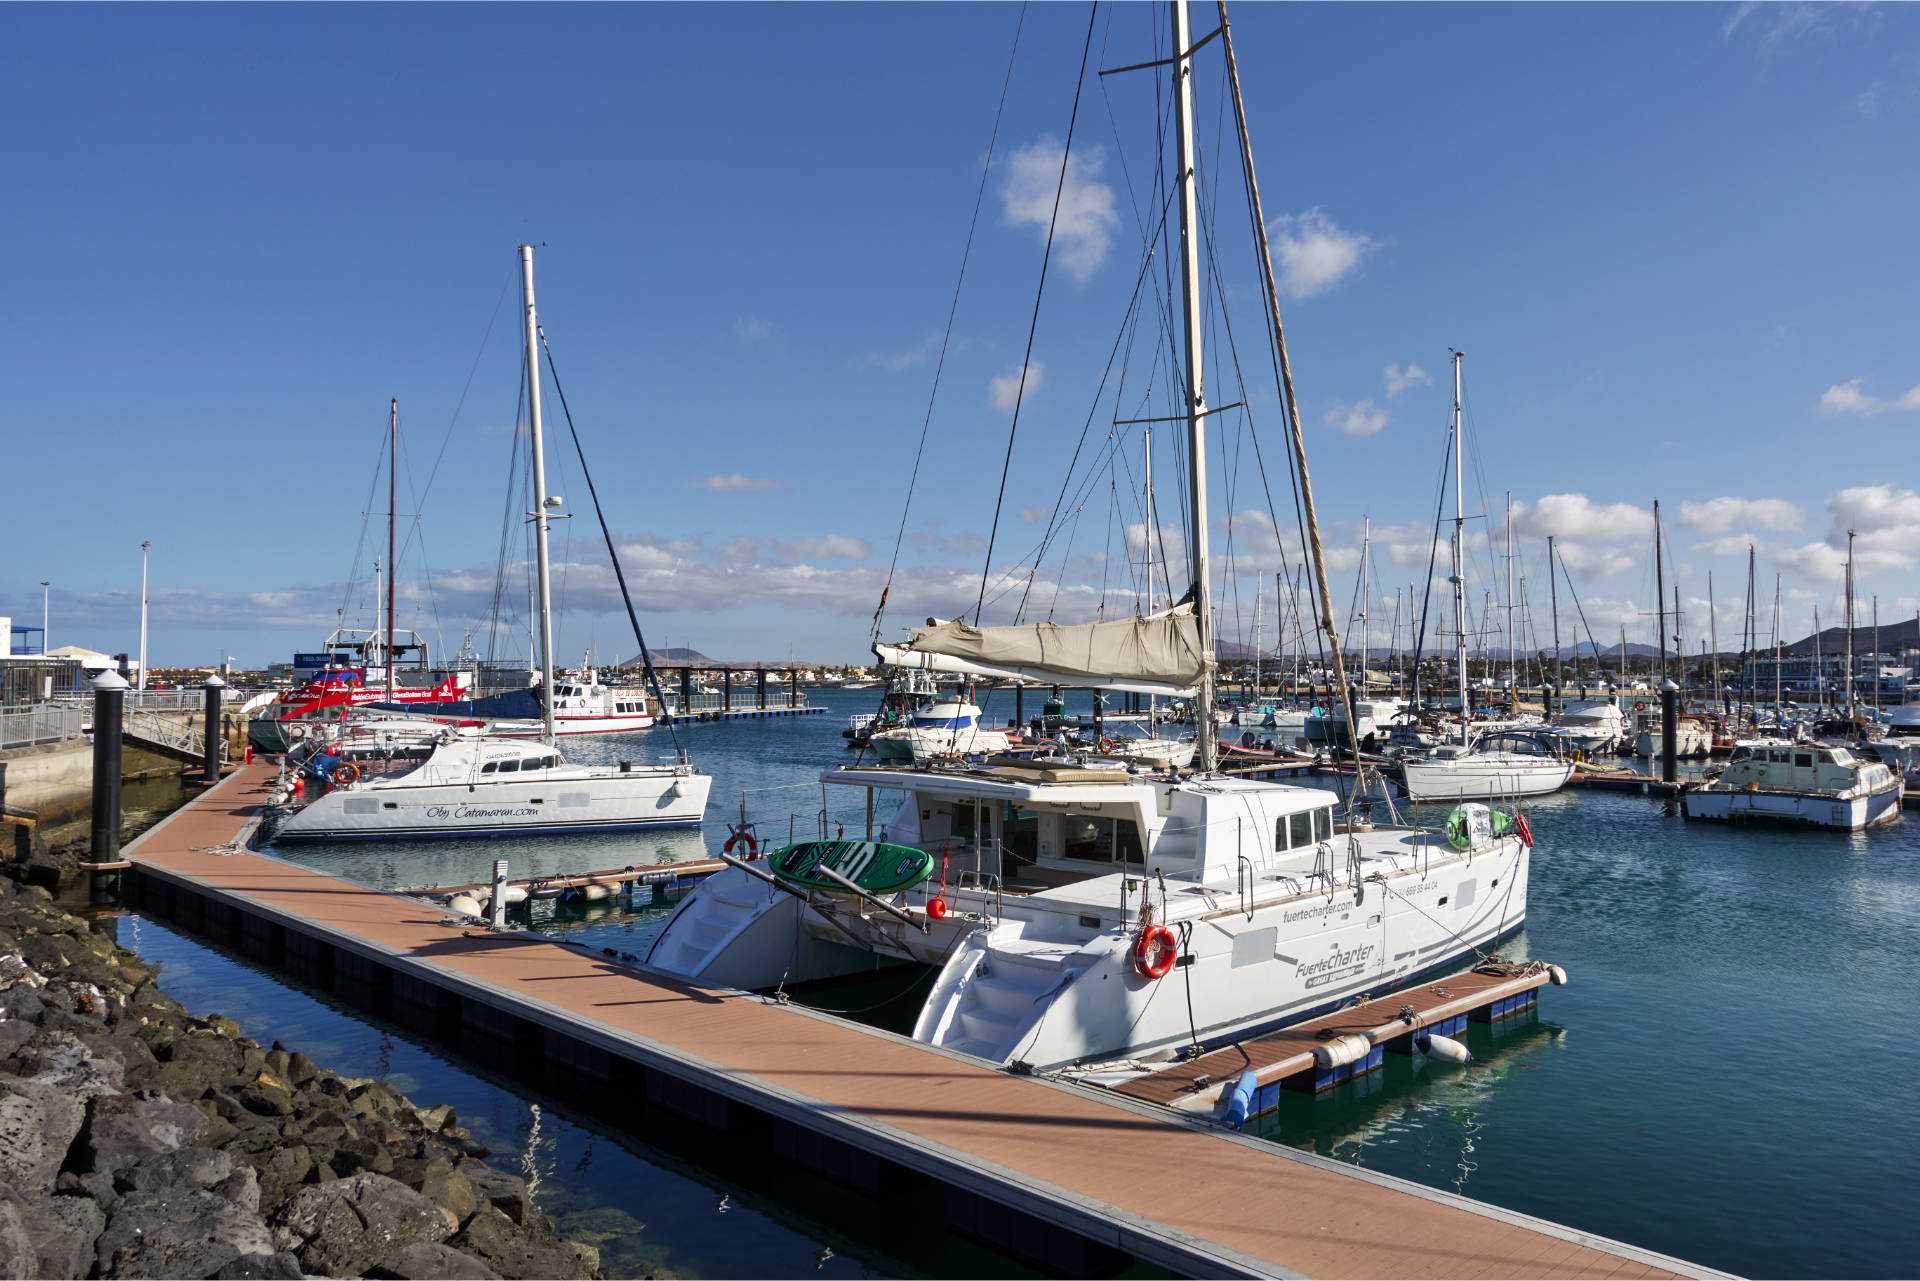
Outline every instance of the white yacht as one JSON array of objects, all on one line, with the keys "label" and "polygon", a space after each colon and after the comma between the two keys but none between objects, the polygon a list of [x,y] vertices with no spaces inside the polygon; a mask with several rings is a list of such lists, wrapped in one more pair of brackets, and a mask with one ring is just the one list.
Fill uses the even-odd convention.
[{"label": "white yacht", "polygon": [[982,708],[957,696],[951,696],[912,712],[901,727],[872,734],[871,740],[876,756],[882,759],[924,761],[942,757],[1005,752],[1012,741],[1006,731],[992,729],[984,725]]},{"label": "white yacht", "polygon": [[1401,767],[1408,799],[1419,802],[1544,795],[1562,788],[1574,772],[1573,762],[1559,758],[1538,745],[1530,749],[1509,740],[1496,748],[1475,739],[1471,745],[1444,744],[1432,749],[1425,758],[1403,757]]},{"label": "white yacht", "polygon": [[[1193,700],[1197,718],[1195,774],[1054,761],[957,763],[924,768],[848,767],[822,775],[824,784],[862,789],[870,818],[864,841],[836,841],[839,893],[737,859],[686,898],[654,942],[648,963],[697,983],[755,989],[902,964],[936,971],[914,1022],[917,1040],[1034,1070],[1124,1058],[1163,1057],[1282,1026],[1472,957],[1524,922],[1531,847],[1524,821],[1498,836],[1484,806],[1460,826],[1457,844],[1437,832],[1340,823],[1331,791],[1232,778],[1218,774],[1208,540],[1197,535],[1188,546],[1189,591],[1169,610],[1075,625],[1042,621],[987,627],[931,620],[904,644],[874,646],[883,664]],[[1174,74],[1170,187],[1177,188],[1182,234],[1186,455],[1204,478],[1206,409],[1190,76]],[[874,861],[877,841],[928,855],[926,879],[878,894],[855,886]],[[1187,486],[1186,529],[1209,530],[1204,482]],[[1184,0],[1174,0],[1170,48],[1192,50]],[[1328,598],[1324,564],[1314,566],[1320,598]],[[1319,537],[1308,490],[1307,537]]]},{"label": "white yacht", "polygon": [[1895,820],[1902,813],[1904,778],[1885,764],[1858,759],[1848,748],[1817,744],[1743,744],[1735,748],[1726,767],[1714,781],[1682,793],[1682,813],[1689,820],[1810,826],[1854,831]]},{"label": "white yacht", "polygon": [[[410,720],[402,725],[367,722],[339,741],[317,744],[285,773],[271,801],[282,815],[273,833],[275,841],[408,838],[484,834],[528,835],[700,826],[712,779],[686,764],[568,765],[553,746],[494,736],[475,726],[448,726]],[[385,751],[393,764],[383,769],[374,763]]]},{"label": "white yacht", "polygon": [[[1539,741],[1501,732],[1496,743],[1485,731],[1476,736],[1464,718],[1459,727],[1459,741],[1435,747],[1424,757],[1401,755],[1402,784],[1409,798],[1415,802],[1543,795],[1560,789],[1571,776],[1574,766]],[[1451,543],[1455,655],[1458,703],[1464,717],[1471,707],[1467,682],[1466,619],[1464,589],[1465,539],[1460,457],[1462,422],[1461,368],[1463,353],[1453,353],[1454,391],[1451,427],[1453,446],[1450,452],[1456,485],[1456,513]],[[1482,729],[1526,728],[1518,723]]]},{"label": "white yacht", "polygon": [[1619,748],[1626,737],[1626,719],[1617,704],[1610,699],[1571,703],[1564,706],[1553,719],[1553,724],[1566,732],[1580,750],[1591,753],[1611,752]]},{"label": "white yacht", "polygon": [[[347,757],[320,750],[284,765],[270,804],[278,840],[380,838],[483,834],[535,834],[694,826],[701,823],[712,779],[687,763],[568,766],[554,745],[560,700],[553,662],[549,522],[561,499],[547,496],[538,379],[527,382],[536,551],[538,643],[541,681],[539,740],[531,744],[474,724],[445,725],[436,733],[421,730],[419,718],[375,724],[370,731],[343,731],[335,740]],[[371,732],[377,747],[405,748],[410,767],[376,771],[353,760],[353,733]],[[530,247],[521,247],[527,369],[539,370],[539,351]]]},{"label": "white yacht", "polygon": [[1345,828],[1329,791],[1213,777],[1173,779],[1108,768],[1039,763],[931,771],[849,767],[822,775],[824,783],[905,795],[885,827],[867,838],[936,852],[948,870],[887,901],[905,920],[854,895],[785,892],[736,867],[715,875],[681,905],[648,954],[649,964],[702,984],[758,989],[911,962],[939,971],[916,1019],[915,1038],[990,1059],[1042,1068],[1122,1057],[1146,1057],[1246,1036],[1333,1008],[1350,997],[1453,965],[1517,929],[1524,921],[1530,846],[1518,835],[1494,837],[1486,826],[1460,849],[1439,833],[1408,828]]}]

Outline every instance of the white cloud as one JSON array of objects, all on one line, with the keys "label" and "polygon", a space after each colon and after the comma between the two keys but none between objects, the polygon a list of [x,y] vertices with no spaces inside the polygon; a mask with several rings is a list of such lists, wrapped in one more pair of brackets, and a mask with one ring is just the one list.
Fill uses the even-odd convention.
[{"label": "white cloud", "polygon": [[1690,549],[1714,556],[1745,556],[1750,546],[1763,550],[1767,546],[1748,531],[1695,543]]},{"label": "white cloud", "polygon": [[820,558],[866,559],[871,546],[864,540],[838,535],[824,535],[804,538],[785,544],[774,544],[773,551],[783,559],[796,560]]},{"label": "white cloud", "polygon": [[1638,557],[1616,547],[1594,547],[1582,542],[1556,540],[1556,550],[1568,570],[1585,578],[1607,578],[1631,568],[1639,563]]},{"label": "white cloud", "polygon": [[1304,299],[1322,293],[1351,272],[1376,242],[1366,234],[1342,231],[1317,207],[1298,215],[1282,215],[1268,225],[1280,262],[1280,287],[1291,297]]},{"label": "white cloud", "polygon": [[722,475],[713,475],[698,483],[697,486],[717,493],[773,490],[780,487],[780,482],[770,478],[751,478],[739,473]]},{"label": "white cloud", "polygon": [[1920,385],[1916,385],[1895,400],[1885,401],[1863,390],[1864,378],[1855,378],[1844,383],[1832,385],[1822,394],[1817,407],[1820,413],[1831,415],[1840,414],[1873,415],[1891,411],[1920,411]]},{"label": "white cloud", "polygon": [[1388,397],[1396,396],[1409,387],[1417,385],[1431,385],[1433,378],[1417,363],[1409,362],[1403,371],[1396,363],[1390,363],[1384,368]]},{"label": "white cloud", "polygon": [[1543,538],[1551,534],[1561,540],[1612,543],[1648,538],[1651,532],[1651,512],[1628,503],[1595,504],[1582,493],[1546,494],[1534,504],[1515,502],[1515,530],[1525,537]]},{"label": "white cloud", "polygon": [[1030,524],[1039,524],[1048,520],[1052,513],[1053,509],[1045,506],[1030,506],[1021,508],[1019,514],[1024,522]]},{"label": "white cloud", "polygon": [[770,323],[757,317],[743,316],[736,319],[733,326],[736,336],[745,341],[758,341],[768,338],[772,331]]},{"label": "white cloud", "polygon": [[1363,400],[1351,406],[1337,406],[1325,414],[1324,421],[1326,425],[1352,437],[1364,437],[1372,435],[1383,429],[1389,419],[1386,411],[1376,408],[1370,400]]},{"label": "white cloud", "polygon": [[[1052,224],[1054,249],[1061,265],[1078,280],[1087,280],[1104,259],[1118,224],[1113,190],[1098,180],[1105,165],[1103,148],[1081,148],[1067,162],[1064,183],[1061,176],[1063,145],[1050,133],[1012,152],[1005,163],[1005,179],[1001,191],[1004,215],[1009,226],[1033,226],[1044,241]],[[1056,192],[1058,197],[1058,214],[1055,218]]]},{"label": "white cloud", "polygon": [[890,353],[869,352],[862,363],[867,367],[884,369],[890,372],[899,372],[925,364],[939,350],[940,334],[930,332],[915,346],[902,351]]},{"label": "white cloud", "polygon": [[990,397],[993,407],[1000,410],[1013,410],[1019,401],[1031,396],[1045,385],[1045,368],[1042,362],[1032,361],[1025,368],[1024,390],[1022,386],[1022,370],[1018,366],[1006,375],[994,378],[991,383]]},{"label": "white cloud", "polygon": [[1800,529],[1804,518],[1801,509],[1793,503],[1776,499],[1745,499],[1733,497],[1719,497],[1701,502],[1681,502],[1679,510],[1678,524],[1713,534],[1723,534],[1740,524],[1783,531]]},{"label": "white cloud", "polygon": [[1846,488],[1830,495],[1826,503],[1831,520],[1825,540],[1781,551],[1777,558],[1782,568],[1820,581],[1839,581],[1844,575],[1849,530],[1852,534],[1857,576],[1885,570],[1911,570],[1920,560],[1920,492],[1881,484]]}]

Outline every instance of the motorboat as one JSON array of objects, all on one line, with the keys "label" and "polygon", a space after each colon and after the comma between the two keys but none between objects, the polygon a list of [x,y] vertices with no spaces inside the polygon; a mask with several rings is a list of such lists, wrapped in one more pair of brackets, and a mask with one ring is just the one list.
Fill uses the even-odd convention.
[{"label": "motorboat", "polygon": [[[1676,758],[1703,758],[1710,755],[1721,727],[1716,719],[1705,714],[1683,712],[1677,716],[1675,730]],[[1663,719],[1658,706],[1649,710],[1641,709],[1634,739],[1634,755],[1645,758],[1656,758],[1663,754]]]},{"label": "motorboat", "polygon": [[973,754],[992,754],[1006,751],[1012,740],[1006,731],[992,729],[985,724],[981,707],[952,695],[911,712],[901,727],[871,734],[871,742],[877,758],[885,760],[923,760]]},{"label": "motorboat", "polygon": [[1611,752],[1619,748],[1626,736],[1626,720],[1617,704],[1610,699],[1570,703],[1562,708],[1553,719],[1553,724],[1566,732],[1580,751],[1591,754]]},{"label": "motorboat", "polygon": [[1737,823],[1766,823],[1857,831],[1899,818],[1905,792],[1903,775],[1880,762],[1863,760],[1846,747],[1817,744],[1737,745],[1718,779],[1681,793],[1682,814],[1689,820]]}]

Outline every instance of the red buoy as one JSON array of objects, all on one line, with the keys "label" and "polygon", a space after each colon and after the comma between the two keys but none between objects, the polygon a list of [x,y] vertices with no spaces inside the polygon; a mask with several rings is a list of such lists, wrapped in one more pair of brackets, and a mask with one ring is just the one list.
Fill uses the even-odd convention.
[{"label": "red buoy", "polygon": [[948,905],[942,897],[934,897],[927,902],[926,912],[929,917],[936,920],[943,919],[948,915]]}]

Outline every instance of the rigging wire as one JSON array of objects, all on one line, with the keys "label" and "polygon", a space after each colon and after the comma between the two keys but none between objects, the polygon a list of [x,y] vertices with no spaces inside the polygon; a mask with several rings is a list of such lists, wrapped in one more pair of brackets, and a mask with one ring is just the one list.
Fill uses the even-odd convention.
[{"label": "rigging wire", "polygon": [[577,430],[571,416],[550,347],[547,342],[544,327],[537,327],[537,333],[576,451],[616,577],[640,653],[646,680],[660,707],[675,749],[680,747],[672,716],[662,690],[629,593],[617,549],[604,515]]},{"label": "rigging wire", "polygon": [[1064,187],[1072,152],[1072,145],[1096,20],[1099,0],[1095,0],[1090,13],[1083,54],[1070,116],[1049,226],[1012,415],[995,512],[989,535],[977,601],[975,623],[980,625],[997,533],[1028,376]]},{"label": "rigging wire", "polygon": [[873,618],[872,637],[878,642],[883,614],[896,570],[928,434],[949,347],[978,220],[991,168],[1027,9],[1024,2],[1021,9],[978,189],[935,372],[898,531],[887,577]]}]

